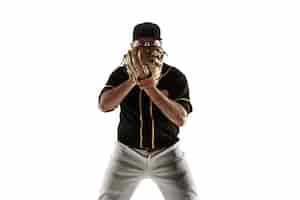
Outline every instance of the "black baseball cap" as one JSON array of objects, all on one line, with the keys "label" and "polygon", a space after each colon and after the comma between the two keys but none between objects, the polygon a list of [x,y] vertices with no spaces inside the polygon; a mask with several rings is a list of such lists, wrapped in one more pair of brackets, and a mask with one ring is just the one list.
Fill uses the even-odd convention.
[{"label": "black baseball cap", "polygon": [[141,38],[145,37],[149,37],[157,40],[161,40],[160,35],[160,29],[158,25],[150,22],[143,22],[145,23],[138,24],[134,27],[133,34],[133,41],[135,40],[139,40]]}]

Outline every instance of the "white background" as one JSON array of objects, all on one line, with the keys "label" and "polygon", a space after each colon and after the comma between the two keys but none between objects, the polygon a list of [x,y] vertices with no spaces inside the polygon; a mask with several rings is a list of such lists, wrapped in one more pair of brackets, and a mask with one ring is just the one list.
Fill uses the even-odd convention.
[{"label": "white background", "polygon": [[[76,0],[28,1],[2,0],[0,4],[0,185],[0,200],[28,199],[33,200],[95,200],[117,135],[118,111],[103,114],[97,107],[97,98],[109,75],[120,64],[122,56],[127,50],[132,38],[132,29],[135,24],[150,20],[160,25],[165,50],[169,53],[166,62],[181,69],[189,80],[191,99],[194,109],[180,134],[182,149],[185,153],[195,180],[201,200],[275,200],[279,199],[300,200],[300,149],[299,144],[300,124],[300,82],[299,77],[300,57],[300,16],[297,1],[258,0],[246,1],[228,0],[185,1],[181,3],[174,1],[80,1]],[[163,199],[156,185],[149,180],[144,180],[137,189],[132,199]]]}]

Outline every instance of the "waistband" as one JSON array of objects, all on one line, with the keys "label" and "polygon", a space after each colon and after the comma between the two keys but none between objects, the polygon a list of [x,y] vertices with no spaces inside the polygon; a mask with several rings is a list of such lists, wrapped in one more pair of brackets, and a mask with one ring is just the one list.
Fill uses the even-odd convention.
[{"label": "waistband", "polygon": [[179,148],[179,141],[178,141],[174,144],[169,147],[161,148],[150,152],[146,150],[134,148],[128,146],[118,141],[116,141],[116,146],[120,148],[128,151],[129,152],[140,153],[144,155],[151,155],[152,157],[157,156],[162,156],[168,153],[169,152],[173,151]]}]

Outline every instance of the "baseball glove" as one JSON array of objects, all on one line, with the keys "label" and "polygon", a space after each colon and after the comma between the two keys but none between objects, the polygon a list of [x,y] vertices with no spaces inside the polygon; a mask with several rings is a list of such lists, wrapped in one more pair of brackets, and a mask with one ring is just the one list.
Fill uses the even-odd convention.
[{"label": "baseball glove", "polygon": [[142,59],[142,53],[140,48],[134,48],[130,50],[129,50],[126,56],[127,70],[128,73],[134,80],[139,81],[146,79],[151,77],[151,72],[148,65],[145,65]]},{"label": "baseball glove", "polygon": [[135,47],[128,51],[127,55],[125,55],[125,63],[127,66],[127,71],[129,75],[130,76],[135,80],[138,82],[145,79],[152,79],[156,80],[160,77],[163,61],[163,57],[165,53],[162,48],[158,47],[154,47],[153,46],[149,47]]}]

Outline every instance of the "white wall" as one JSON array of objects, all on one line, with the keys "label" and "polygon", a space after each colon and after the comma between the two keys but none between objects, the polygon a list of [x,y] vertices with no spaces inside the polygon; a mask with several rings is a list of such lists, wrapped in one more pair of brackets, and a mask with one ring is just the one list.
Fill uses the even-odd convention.
[{"label": "white wall", "polygon": [[[95,200],[116,138],[116,128],[118,121],[118,110],[111,113],[101,113],[97,108],[97,97],[112,70],[119,65],[123,54],[128,50],[131,39],[133,26],[139,22],[150,21],[160,24],[165,49],[169,55],[166,62],[181,69],[188,78],[194,111],[181,131],[182,148],[190,165],[201,200],[248,200],[284,199],[295,200],[300,198],[300,184],[299,137],[300,129],[299,56],[300,50],[299,7],[296,1],[270,1],[265,0],[243,1],[187,1],[180,3],[173,1],[69,1],[65,0],[41,1],[4,1],[0,3],[0,164],[0,199],[7,200],[26,199],[61,200],[66,199],[79,200],[88,199]],[[163,199],[156,186],[147,179],[136,191],[132,199]]]}]

